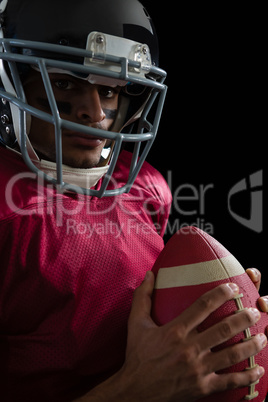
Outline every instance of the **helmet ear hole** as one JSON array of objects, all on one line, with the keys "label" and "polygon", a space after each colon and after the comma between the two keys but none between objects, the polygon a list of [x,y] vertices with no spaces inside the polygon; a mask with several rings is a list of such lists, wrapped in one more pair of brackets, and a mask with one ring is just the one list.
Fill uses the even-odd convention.
[{"label": "helmet ear hole", "polygon": [[8,101],[6,99],[2,98],[1,100],[0,98],[0,142],[6,146],[13,148],[17,142],[17,141],[14,130],[12,116],[10,105]]}]

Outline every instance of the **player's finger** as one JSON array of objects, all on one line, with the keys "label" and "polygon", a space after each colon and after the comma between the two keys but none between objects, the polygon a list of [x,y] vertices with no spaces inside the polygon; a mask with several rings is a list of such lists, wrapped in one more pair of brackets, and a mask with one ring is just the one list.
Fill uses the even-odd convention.
[{"label": "player's finger", "polygon": [[259,270],[255,268],[250,268],[246,270],[246,272],[256,287],[259,292],[261,281],[261,274]]},{"label": "player's finger", "polygon": [[223,320],[202,332],[199,337],[199,343],[202,349],[210,349],[230,339],[239,333],[252,326],[259,320],[261,316],[258,309],[250,308],[242,311],[238,314],[229,316]]},{"label": "player's finger", "polygon": [[142,318],[150,318],[151,306],[151,298],[154,287],[154,274],[150,271],[148,271],[142,284],[135,290],[133,298],[132,306],[129,318],[129,322],[134,325]]},{"label": "player's finger", "polygon": [[199,298],[188,308],[178,317],[166,325],[170,325],[179,324],[183,323],[184,327],[188,333],[197,327],[201,323],[214,311],[227,301],[232,299],[239,293],[239,289],[237,285],[233,283],[227,283],[219,286],[209,291],[204,294]]},{"label": "player's finger", "polygon": [[263,296],[258,299],[258,305],[260,309],[262,312],[266,312],[267,314],[268,310],[268,296]]},{"label": "player's finger", "polygon": [[243,361],[252,357],[259,353],[267,344],[267,337],[263,334],[258,334],[246,342],[241,342],[214,353],[212,351],[206,359],[206,365],[207,373],[214,371],[218,371],[232,366]]},{"label": "player's finger", "polygon": [[256,382],[264,375],[265,371],[263,367],[257,366],[249,370],[246,370],[242,372],[226,374],[216,375],[216,374],[210,377],[209,386],[210,384],[210,391],[218,392],[222,392],[228,389],[234,389],[242,387],[247,387]]}]

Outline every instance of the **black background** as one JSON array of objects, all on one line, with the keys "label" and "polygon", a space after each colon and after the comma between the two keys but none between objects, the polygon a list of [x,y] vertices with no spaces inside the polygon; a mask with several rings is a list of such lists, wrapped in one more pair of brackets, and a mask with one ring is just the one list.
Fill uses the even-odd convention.
[{"label": "black background", "polygon": [[[143,3],[153,20],[159,37],[160,55],[160,67],[167,71],[168,94],[157,138],[153,146],[148,160],[159,170],[167,180],[172,177],[171,191],[173,195],[193,197],[195,192],[200,201],[200,186],[208,188],[203,199],[203,210],[198,199],[185,201],[177,200],[177,207],[173,204],[165,241],[184,224],[194,224],[207,231],[219,241],[240,261],[244,268],[255,267],[262,271],[261,295],[268,294],[268,288],[265,259],[265,224],[261,232],[257,232],[241,224],[230,213],[228,206],[228,195],[233,186],[242,180],[259,171],[265,175],[267,149],[265,139],[267,130],[264,124],[265,108],[264,75],[264,33],[262,17],[264,11],[245,4],[240,8],[223,4],[219,6],[199,4],[180,5],[181,3],[143,0]],[[231,210],[237,214],[249,220],[251,207],[249,189],[231,197]],[[263,185],[254,190],[263,192]]]}]

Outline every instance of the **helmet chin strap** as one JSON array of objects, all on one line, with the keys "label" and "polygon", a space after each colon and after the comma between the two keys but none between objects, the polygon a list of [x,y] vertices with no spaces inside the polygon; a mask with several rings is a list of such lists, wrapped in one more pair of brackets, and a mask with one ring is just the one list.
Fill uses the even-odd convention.
[{"label": "helmet chin strap", "polygon": [[[109,165],[87,169],[73,168],[62,164],[62,177],[64,182],[78,187],[83,188],[89,189],[95,186],[98,182],[108,171]],[[35,161],[34,163],[38,169],[42,171],[46,174],[55,179],[57,179],[57,166],[55,162],[46,161],[45,159],[40,161]]]}]

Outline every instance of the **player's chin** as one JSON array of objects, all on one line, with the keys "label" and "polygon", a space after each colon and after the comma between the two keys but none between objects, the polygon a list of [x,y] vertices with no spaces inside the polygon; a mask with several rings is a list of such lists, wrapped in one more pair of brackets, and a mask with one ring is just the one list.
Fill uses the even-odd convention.
[{"label": "player's chin", "polygon": [[64,152],[63,150],[63,162],[64,164],[73,168],[82,169],[88,169],[92,168],[97,167],[101,159],[101,154],[103,147],[104,146],[102,146],[97,149],[89,149],[77,148],[73,149],[69,152]]}]

